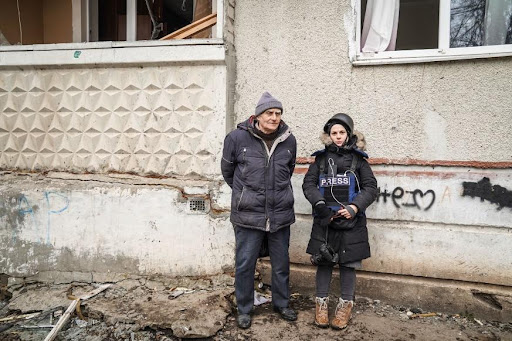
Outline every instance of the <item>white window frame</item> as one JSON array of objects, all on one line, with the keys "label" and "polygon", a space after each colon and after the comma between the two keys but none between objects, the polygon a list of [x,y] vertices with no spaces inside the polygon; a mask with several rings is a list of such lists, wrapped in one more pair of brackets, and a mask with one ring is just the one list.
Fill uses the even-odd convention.
[{"label": "white window frame", "polygon": [[438,48],[434,49],[424,49],[393,51],[387,51],[376,53],[363,53],[360,48],[361,30],[361,0],[352,0],[353,17],[355,32],[351,36],[349,44],[350,48],[349,54],[350,60],[353,65],[368,65],[391,64],[416,63],[430,62],[448,60],[455,60],[512,56],[512,44],[487,46],[450,48],[449,44],[450,30],[450,0],[440,0]]},{"label": "white window frame", "polygon": [[[29,66],[62,66],[111,64],[115,65],[122,64],[137,64],[183,62],[223,62],[225,58],[225,53],[223,36],[224,20],[224,0],[212,0],[212,9],[217,12],[217,23],[212,29],[213,38],[203,39],[159,40],[129,41],[134,38],[136,23],[136,12],[133,7],[137,0],[127,0],[127,10],[131,8],[132,20],[127,19],[127,41],[115,41],[45,44],[0,46],[0,67]],[[73,40],[82,39],[88,41],[89,37],[84,34],[91,29],[93,35],[98,33],[94,23],[89,28],[89,0],[85,0],[86,6],[79,0],[73,0],[74,7],[73,12]],[[98,9],[93,6],[93,11]]]}]

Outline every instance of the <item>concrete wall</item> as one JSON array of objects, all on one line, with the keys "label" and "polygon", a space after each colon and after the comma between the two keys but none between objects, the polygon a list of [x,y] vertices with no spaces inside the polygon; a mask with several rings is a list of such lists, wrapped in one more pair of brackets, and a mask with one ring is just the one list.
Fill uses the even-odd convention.
[{"label": "concrete wall", "polygon": [[349,61],[349,35],[353,28],[351,1],[326,0],[284,1],[265,1],[250,0],[236,3],[237,100],[235,106],[238,122],[252,113],[262,91],[267,90],[283,102],[284,108],[283,118],[292,128],[298,140],[299,156],[307,156],[321,146],[317,137],[325,121],[337,112],[346,112],[354,116],[356,129],[364,133],[368,140],[370,156],[376,158],[410,158],[424,160],[512,161],[512,102],[508,93],[512,83],[512,61],[511,57],[477,60],[385,66],[353,67]]},{"label": "concrete wall", "polygon": [[[214,186],[211,182],[149,179],[133,176],[78,175],[50,172],[47,176],[13,173],[0,173],[0,196],[0,272],[16,277],[31,277],[50,280],[58,274],[66,273],[77,280],[96,281],[116,278],[123,274],[153,274],[158,273],[175,276],[194,276],[232,271],[234,240],[233,231],[224,214],[214,205],[210,205],[211,193]],[[205,201],[205,210],[195,210],[194,201]],[[215,190],[217,197],[221,192],[217,183]]]},{"label": "concrete wall", "polygon": [[[302,196],[301,185],[310,153],[321,147],[317,135],[326,119],[341,110],[354,116],[357,128],[365,133],[380,189],[379,200],[367,211],[373,257],[363,263],[365,273],[449,280],[510,288],[512,255],[508,250],[512,241],[511,116],[509,94],[512,60],[508,58],[393,66],[352,67],[347,58],[352,19],[349,1],[225,1],[225,60],[131,65],[80,67],[76,55],[76,66],[57,68],[4,68],[0,70],[0,168],[5,171],[0,176],[0,239],[5,248],[0,249],[0,271],[13,276],[42,276],[54,281],[56,272],[97,280],[124,273],[161,273],[175,275],[211,274],[232,269],[234,238],[228,219],[230,189],[220,180],[219,160],[224,134],[237,122],[249,117],[262,91],[268,90],[285,104],[284,119],[292,128],[299,142],[299,166],[293,178],[297,215],[290,247],[292,262],[299,267],[309,263],[304,250],[310,233],[310,207]],[[205,211],[195,211],[195,200],[204,200]]]},{"label": "concrete wall", "polygon": [[[380,194],[378,199],[367,211],[372,257],[364,261],[364,270],[374,272],[494,284],[510,286],[512,275],[510,245],[512,238],[512,208],[490,200],[490,196],[485,195],[486,179],[493,185],[499,184],[512,189],[512,173],[505,170],[479,170],[460,168],[444,168],[436,167],[430,172],[417,171],[422,167],[391,166],[374,166],[374,171],[379,181]],[[309,264],[309,257],[304,253],[311,229],[311,206],[299,189],[303,180],[302,174],[308,169],[303,165],[294,178],[294,187],[296,191],[296,213],[300,216],[293,231],[292,255],[296,263]],[[492,195],[492,187],[488,187],[488,194]],[[479,190],[470,193],[470,188]],[[508,195],[510,203],[511,191]]]},{"label": "concrete wall", "polygon": [[[233,76],[228,76],[228,69],[234,64],[232,55],[224,60],[224,45],[202,41],[197,44],[182,42],[168,46],[133,47],[138,55],[132,60],[156,53],[164,53],[157,64],[154,60],[127,63],[121,56],[127,48],[111,49],[97,43],[93,49],[53,50],[49,45],[44,52],[29,51],[19,61],[45,53],[49,57],[64,52],[66,61],[74,61],[71,66],[40,66],[0,67],[0,241],[0,273],[56,282],[62,278],[93,281],[110,280],[124,274],[162,274],[176,276],[193,276],[233,271],[234,237],[226,209],[230,203],[227,186],[220,182],[220,153],[232,104],[228,103]],[[112,65],[97,60],[96,65],[80,65],[80,57],[90,53],[113,54]],[[0,58],[12,58],[12,52],[0,52]],[[221,51],[211,57],[212,49]]]},{"label": "concrete wall", "polygon": [[354,23],[351,1],[262,1],[250,0],[236,3],[235,42],[237,57],[237,99],[235,103],[236,121],[242,121],[254,112],[254,107],[262,92],[267,90],[284,103],[283,118],[297,136],[299,161],[305,163],[293,179],[297,205],[298,221],[292,232],[291,254],[295,264],[309,264],[304,251],[310,234],[311,208],[301,194],[302,178],[313,151],[322,148],[318,136],[326,120],[338,112],[347,112],[354,118],[356,129],[364,133],[380,190],[379,200],[368,210],[370,236],[373,257],[364,262],[364,270],[369,272],[476,282],[509,286],[512,282],[510,246],[512,242],[512,130],[512,102],[508,93],[512,80],[512,59],[508,57],[491,59],[416,64],[355,67],[349,62],[349,45]]}]

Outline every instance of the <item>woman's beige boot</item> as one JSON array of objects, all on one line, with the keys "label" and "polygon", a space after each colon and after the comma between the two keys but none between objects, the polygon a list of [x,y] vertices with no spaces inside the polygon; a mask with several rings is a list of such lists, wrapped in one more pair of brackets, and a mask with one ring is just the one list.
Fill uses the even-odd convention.
[{"label": "woman's beige boot", "polygon": [[351,318],[351,313],[353,306],[353,301],[346,301],[339,297],[339,302],[336,308],[335,316],[331,323],[331,327],[334,329],[342,329],[346,327],[348,323]]},{"label": "woman's beige boot", "polygon": [[327,297],[321,298],[323,297],[316,297],[315,302],[316,302],[315,319],[315,323],[318,327],[325,328],[329,326],[328,310],[328,306],[329,298]]}]

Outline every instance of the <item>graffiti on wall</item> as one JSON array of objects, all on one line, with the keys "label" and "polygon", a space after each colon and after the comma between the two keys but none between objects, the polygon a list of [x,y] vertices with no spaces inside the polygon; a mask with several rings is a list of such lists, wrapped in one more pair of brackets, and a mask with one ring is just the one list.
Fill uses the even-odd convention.
[{"label": "graffiti on wall", "polygon": [[[11,206],[14,214],[24,219],[29,218],[28,222],[33,226],[33,228],[39,236],[39,242],[43,243],[50,244],[51,229],[52,217],[67,210],[69,206],[69,198],[64,194],[52,191],[45,191],[42,198],[30,197],[22,193],[16,197],[6,198],[6,202],[0,203],[5,210],[0,210],[0,218],[4,215],[8,215],[6,208]],[[14,243],[17,238],[17,229],[12,227],[12,237]]]},{"label": "graffiti on wall", "polygon": [[398,186],[391,191],[384,189],[383,192],[379,186],[378,191],[378,195],[376,201],[378,203],[382,197],[382,201],[385,205],[389,199],[398,210],[402,207],[411,208],[415,208],[421,210],[427,211],[433,206],[436,199],[436,195],[434,190],[430,189],[423,191],[419,189],[409,190],[404,190],[402,187]]},{"label": "graffiti on wall", "polygon": [[497,204],[498,206],[497,210],[501,210],[502,208],[507,207],[512,208],[512,192],[506,188],[499,185],[492,185],[489,178],[485,177],[477,182],[462,182],[463,190],[462,196],[479,197],[482,203],[485,199],[486,200],[493,204]]},{"label": "graffiti on wall", "polygon": [[409,170],[405,167],[396,167],[391,170],[384,166],[375,168],[374,172],[379,185],[377,199],[367,210],[368,216],[373,219],[430,222],[449,224],[453,224],[508,227],[512,228],[512,209],[502,209],[512,207],[512,174],[508,172],[498,172],[487,170],[469,172],[465,169],[452,168],[429,171],[415,169]]}]

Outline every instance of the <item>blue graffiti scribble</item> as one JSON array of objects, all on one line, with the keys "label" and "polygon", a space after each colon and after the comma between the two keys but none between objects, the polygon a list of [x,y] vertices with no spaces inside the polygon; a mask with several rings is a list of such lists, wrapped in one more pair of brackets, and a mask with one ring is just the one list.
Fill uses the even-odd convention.
[{"label": "blue graffiti scribble", "polygon": [[[18,201],[18,213],[20,216],[24,216],[28,214],[30,214],[32,219],[35,225],[35,223],[34,212],[25,195],[22,194],[19,198]],[[13,230],[12,240],[14,244],[17,240],[17,230],[13,228]]]},{"label": "blue graffiti scribble", "polygon": [[[59,193],[55,192],[45,192],[44,194],[45,196],[48,208],[47,219],[47,228],[46,243],[50,245],[50,239],[51,221],[50,216],[51,218],[51,214],[57,214],[61,213],[66,210],[69,206],[69,199],[65,196]],[[50,204],[50,196],[56,196],[62,198],[65,202],[65,206],[61,208],[56,210],[52,210]]]},{"label": "blue graffiti scribble", "polygon": [[[21,196],[18,200],[19,214],[21,215],[25,215],[29,213],[33,214],[33,210],[24,194],[22,195]],[[22,207],[23,203],[25,207]]]}]

